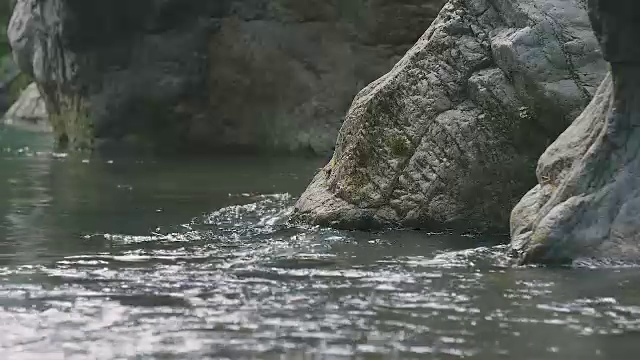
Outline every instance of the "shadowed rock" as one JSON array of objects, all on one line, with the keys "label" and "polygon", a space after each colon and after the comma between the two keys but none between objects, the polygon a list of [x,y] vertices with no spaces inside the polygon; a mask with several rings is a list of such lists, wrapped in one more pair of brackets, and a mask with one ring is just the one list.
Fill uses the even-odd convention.
[{"label": "shadowed rock", "polygon": [[444,0],[417,1],[409,0],[118,0],[18,0],[9,29],[14,55],[22,70],[32,74],[42,90],[58,140],[75,148],[87,148],[120,141],[160,149],[210,151],[255,151],[270,150],[327,153],[332,150],[336,134],[350,101],[359,89],[388,70],[401,54],[405,52],[436,15]]},{"label": "shadowed rock", "polygon": [[640,32],[640,3],[634,0],[589,0],[589,8],[594,30],[600,40],[605,57],[611,64],[611,73],[603,83],[591,103],[582,114],[549,148],[540,159],[537,171],[539,185],[529,192],[515,208],[512,215],[512,252],[524,263],[549,263],[566,262],[582,258],[595,258],[627,261],[640,259],[640,50],[637,37]]},{"label": "shadowed rock", "polygon": [[338,137],[336,150],[331,161],[315,178],[296,206],[298,220],[346,228],[367,228],[383,226],[419,227],[432,229],[451,228],[462,230],[507,229],[510,210],[535,182],[533,171],[537,159],[547,146],[563,131],[588,103],[605,73],[606,66],[590,26],[584,2],[576,0],[523,0],[517,1],[451,0],[443,9],[438,17],[418,42],[391,71],[362,90],[355,98]]}]

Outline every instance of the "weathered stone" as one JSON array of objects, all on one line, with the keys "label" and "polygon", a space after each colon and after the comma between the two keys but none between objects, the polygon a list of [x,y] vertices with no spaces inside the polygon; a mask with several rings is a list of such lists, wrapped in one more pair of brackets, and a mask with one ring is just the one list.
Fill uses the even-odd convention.
[{"label": "weathered stone", "polygon": [[19,69],[15,63],[11,58],[12,57],[8,55],[0,58],[0,113],[4,113],[16,99],[15,98],[14,90],[15,86],[13,86],[20,75]]},{"label": "weathered stone", "polygon": [[549,147],[539,160],[537,171],[539,184],[523,198],[513,211],[511,222],[512,232],[512,250],[521,262],[556,263],[588,258],[603,260],[638,260],[640,255],[640,166],[640,54],[637,45],[637,37],[640,32],[640,3],[634,0],[590,0],[589,4],[594,30],[601,41],[605,58],[611,62],[611,75],[606,78],[591,103],[569,128]]},{"label": "weathered stone", "polygon": [[20,73],[19,69],[11,57],[11,51],[7,35],[7,29],[13,6],[13,1],[0,1],[0,113],[4,114],[15,100],[13,92],[14,88],[12,85]]},{"label": "weathered stone", "polygon": [[4,115],[3,122],[7,125],[19,127],[34,131],[47,132],[51,132],[52,130],[48,120],[48,116],[44,100],[41,95],[35,83],[32,83],[24,90],[19,98],[11,107],[8,112]]},{"label": "weathered stone", "polygon": [[154,147],[190,150],[270,150],[330,152],[350,99],[367,83],[387,71],[435,17],[444,0],[417,1],[413,0],[274,0],[19,0],[12,19],[9,34],[17,61],[23,70],[33,75],[43,91],[58,139],[74,147],[83,148],[117,140],[148,144]]},{"label": "weathered stone", "polygon": [[419,41],[389,73],[369,85],[356,96],[338,138],[336,151],[331,161],[315,178],[296,206],[298,220],[349,228],[366,228],[378,226],[394,226],[472,230],[507,229],[510,210],[524,192],[534,184],[533,170],[537,159],[547,146],[563,131],[588,103],[605,73],[606,66],[591,28],[584,3],[578,0],[451,0]]}]

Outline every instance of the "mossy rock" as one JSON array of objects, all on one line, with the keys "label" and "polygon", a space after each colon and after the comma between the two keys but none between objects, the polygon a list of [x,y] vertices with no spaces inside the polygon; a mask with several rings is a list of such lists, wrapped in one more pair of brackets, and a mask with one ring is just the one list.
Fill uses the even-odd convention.
[{"label": "mossy rock", "polygon": [[411,145],[409,141],[406,137],[398,135],[394,135],[387,138],[386,143],[390,150],[393,155],[398,158],[405,158],[410,155]]},{"label": "mossy rock", "polygon": [[57,144],[60,148],[69,148],[80,151],[92,149],[94,144],[94,128],[88,105],[80,98],[60,98],[60,110],[49,114],[50,121],[53,128]]}]

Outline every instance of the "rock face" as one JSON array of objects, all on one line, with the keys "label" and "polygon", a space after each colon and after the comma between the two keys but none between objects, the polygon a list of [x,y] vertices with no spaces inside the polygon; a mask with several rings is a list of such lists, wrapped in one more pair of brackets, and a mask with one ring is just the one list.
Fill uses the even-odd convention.
[{"label": "rock face", "polygon": [[533,171],[537,159],[544,150],[571,122],[589,101],[604,76],[606,66],[590,26],[585,4],[578,0],[451,0],[419,41],[389,73],[369,85],[356,96],[339,135],[333,159],[317,176],[297,204],[297,218],[311,222],[346,228],[367,228],[379,226],[398,226],[437,229],[479,230],[506,229],[511,208],[535,182]]},{"label": "rock face", "polygon": [[417,1],[413,0],[215,0],[18,0],[10,25],[9,34],[15,57],[22,70],[32,74],[42,90],[59,141],[79,149],[121,140],[163,148],[194,150],[237,149],[311,150],[318,153],[330,151],[350,99],[366,84],[388,70],[419,36],[437,14],[444,0]]},{"label": "rock face", "polygon": [[6,30],[7,29],[13,6],[12,1],[0,1],[0,113],[5,113],[15,99],[13,97],[11,93],[12,84],[19,74],[19,70],[11,56],[11,50],[8,41]]},{"label": "rock face", "polygon": [[640,3],[634,0],[589,0],[589,7],[594,29],[600,40],[605,57],[611,64],[611,73],[602,84],[592,102],[570,127],[547,149],[540,159],[537,170],[539,184],[526,195],[513,211],[511,222],[512,230],[512,251],[522,262],[555,263],[590,258],[610,260],[638,260],[640,256],[640,134],[640,49],[637,45],[637,37],[640,32]]},{"label": "rock face", "polygon": [[13,85],[21,73],[18,68],[12,60],[10,56],[0,57],[0,113],[4,113],[12,104],[14,100],[12,92]]},{"label": "rock face", "polygon": [[48,120],[48,116],[44,100],[41,95],[36,84],[32,83],[24,90],[18,100],[15,102],[4,116],[3,122],[8,125],[20,127],[31,130],[43,132],[51,132],[52,130]]}]

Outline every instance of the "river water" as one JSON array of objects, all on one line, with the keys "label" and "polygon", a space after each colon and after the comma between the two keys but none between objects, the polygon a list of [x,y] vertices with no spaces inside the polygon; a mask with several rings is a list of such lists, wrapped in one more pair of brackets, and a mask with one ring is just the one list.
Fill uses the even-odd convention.
[{"label": "river water", "polygon": [[287,224],[291,206],[320,165],[320,161],[267,158],[156,159],[91,158],[53,153],[47,137],[0,128],[0,359],[9,359],[539,359],[637,359],[640,348],[640,269],[631,266],[597,267],[584,265],[570,268],[509,267],[499,236],[459,236],[412,231],[348,232]]}]

